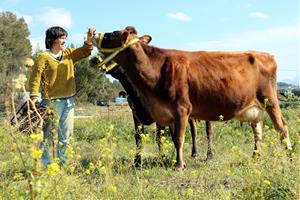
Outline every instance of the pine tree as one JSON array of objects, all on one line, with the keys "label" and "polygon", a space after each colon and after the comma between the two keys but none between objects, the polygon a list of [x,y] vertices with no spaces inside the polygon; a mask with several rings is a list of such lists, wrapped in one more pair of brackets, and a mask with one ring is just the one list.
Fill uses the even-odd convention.
[{"label": "pine tree", "polygon": [[3,106],[5,99],[9,99],[11,92],[11,82],[12,78],[22,71],[23,63],[27,57],[31,57],[32,50],[31,46],[30,41],[28,37],[30,33],[27,26],[26,22],[23,18],[19,18],[14,14],[10,12],[0,12],[0,66],[0,92],[1,96],[0,105],[0,111],[3,111],[4,107]]}]

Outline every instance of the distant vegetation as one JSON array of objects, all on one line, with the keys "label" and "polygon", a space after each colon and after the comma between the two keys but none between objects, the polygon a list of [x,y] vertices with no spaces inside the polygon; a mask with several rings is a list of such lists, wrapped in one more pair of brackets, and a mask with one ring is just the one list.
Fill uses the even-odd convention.
[{"label": "distant vegetation", "polygon": [[298,88],[299,90],[299,86],[287,83],[283,82],[277,82],[278,89],[283,89],[294,88]]}]

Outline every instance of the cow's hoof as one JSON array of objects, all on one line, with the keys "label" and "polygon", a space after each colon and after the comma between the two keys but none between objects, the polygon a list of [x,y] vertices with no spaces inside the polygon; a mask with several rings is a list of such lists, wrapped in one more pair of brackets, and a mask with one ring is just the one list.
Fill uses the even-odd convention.
[{"label": "cow's hoof", "polygon": [[254,150],[252,156],[254,158],[259,158],[261,156],[260,151],[256,150]]},{"label": "cow's hoof", "polygon": [[211,160],[213,157],[213,153],[210,151],[208,151],[207,154],[206,161]]},{"label": "cow's hoof", "polygon": [[197,152],[193,152],[191,156],[194,158],[195,158],[199,155],[198,154]]},{"label": "cow's hoof", "polygon": [[284,144],[285,145],[287,150],[292,150],[292,146],[289,138],[286,138],[281,140],[282,144]]},{"label": "cow's hoof", "polygon": [[186,169],[186,164],[184,163],[180,165],[176,165],[176,170],[179,171],[184,171],[185,167]]},{"label": "cow's hoof", "polygon": [[142,160],[141,155],[137,155],[134,160],[134,165],[136,168],[140,168],[142,165]]}]

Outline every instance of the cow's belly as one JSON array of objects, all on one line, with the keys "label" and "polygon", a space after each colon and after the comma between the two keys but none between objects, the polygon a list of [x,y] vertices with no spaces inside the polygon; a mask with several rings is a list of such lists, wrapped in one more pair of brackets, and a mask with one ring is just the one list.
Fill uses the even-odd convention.
[{"label": "cow's belly", "polygon": [[167,105],[155,99],[151,99],[149,102],[150,106],[150,112],[152,117],[159,125],[164,126],[168,126],[172,123],[174,118],[173,117],[171,110],[169,109]]},{"label": "cow's belly", "polygon": [[256,99],[248,104],[240,107],[229,106],[228,104],[227,108],[225,103],[225,106],[223,106],[218,105],[202,107],[204,106],[193,106],[193,110],[191,114],[191,117],[197,119],[212,121],[220,121],[225,120],[236,119],[243,122],[259,121],[261,118],[263,114],[263,110],[260,104]]},{"label": "cow's belly", "polygon": [[234,118],[240,120],[238,121],[247,122],[251,122],[255,121],[256,122],[260,121],[263,115],[263,109],[258,105],[254,104],[247,107],[238,113]]}]

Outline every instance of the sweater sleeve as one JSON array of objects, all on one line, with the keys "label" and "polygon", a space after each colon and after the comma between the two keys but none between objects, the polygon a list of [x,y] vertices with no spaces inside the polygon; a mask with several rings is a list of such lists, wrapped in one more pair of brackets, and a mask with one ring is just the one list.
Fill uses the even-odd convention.
[{"label": "sweater sleeve", "polygon": [[74,49],[67,49],[66,53],[69,54],[70,54],[71,58],[74,61],[72,62],[76,62],[82,59],[83,58],[85,58],[89,56],[89,54],[90,56],[93,49],[93,46],[91,45],[87,45],[89,44],[83,43],[85,44],[81,47]]},{"label": "sweater sleeve", "polygon": [[29,81],[29,88],[30,96],[38,96],[39,92],[40,83],[42,74],[44,69],[45,69],[45,59],[41,53],[37,58],[32,70]]}]

